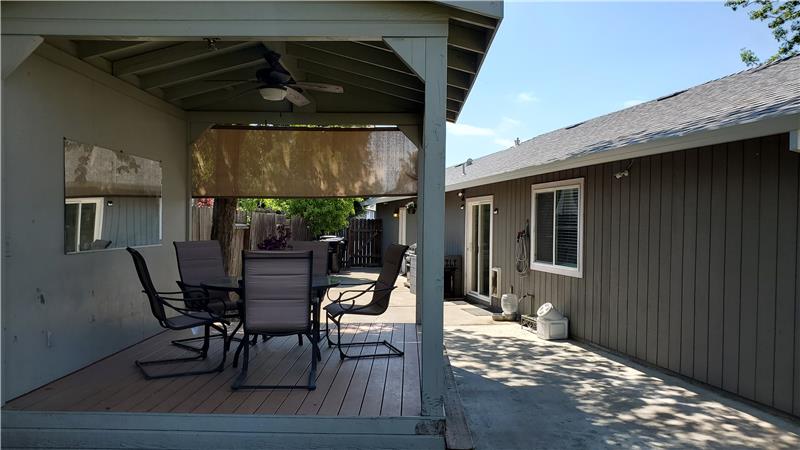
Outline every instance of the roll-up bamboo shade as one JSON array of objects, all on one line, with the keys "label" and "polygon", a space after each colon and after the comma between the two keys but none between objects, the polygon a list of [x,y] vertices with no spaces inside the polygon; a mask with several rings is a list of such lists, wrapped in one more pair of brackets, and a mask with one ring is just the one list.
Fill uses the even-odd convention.
[{"label": "roll-up bamboo shade", "polygon": [[417,190],[416,147],[402,132],[394,129],[276,129],[213,128],[206,131],[192,146],[192,197],[363,197],[370,196],[415,195]]}]

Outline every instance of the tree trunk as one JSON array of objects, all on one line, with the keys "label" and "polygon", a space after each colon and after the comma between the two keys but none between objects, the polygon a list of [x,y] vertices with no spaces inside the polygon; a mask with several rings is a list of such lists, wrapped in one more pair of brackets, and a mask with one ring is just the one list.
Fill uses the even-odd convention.
[{"label": "tree trunk", "polygon": [[234,226],[237,203],[237,198],[214,198],[211,235],[211,240],[215,240],[219,241],[221,246],[225,270],[228,275],[234,275],[230,273],[232,245],[234,234]]}]

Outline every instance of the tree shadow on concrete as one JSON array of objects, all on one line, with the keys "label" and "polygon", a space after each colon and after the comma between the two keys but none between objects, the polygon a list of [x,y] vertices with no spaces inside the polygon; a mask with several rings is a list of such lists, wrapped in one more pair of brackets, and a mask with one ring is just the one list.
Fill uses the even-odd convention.
[{"label": "tree shadow on concrete", "polygon": [[800,425],[670,376],[571,342],[557,342],[540,340],[514,326],[485,326],[454,329],[446,332],[446,345],[478,449],[535,448],[604,448],[617,446],[647,448],[658,447],[679,448],[694,447],[721,448],[798,448],[800,444]]}]

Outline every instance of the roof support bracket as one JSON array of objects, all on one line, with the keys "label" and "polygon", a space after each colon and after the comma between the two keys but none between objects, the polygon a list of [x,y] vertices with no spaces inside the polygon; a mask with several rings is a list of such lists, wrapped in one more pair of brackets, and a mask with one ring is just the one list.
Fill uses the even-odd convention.
[{"label": "roof support bracket", "polygon": [[420,79],[425,80],[426,64],[426,38],[410,38],[384,37],[384,40],[403,61]]},{"label": "roof support bracket", "polygon": [[2,39],[2,79],[4,80],[24,61],[34,52],[43,41],[42,36],[30,35],[4,35]]}]

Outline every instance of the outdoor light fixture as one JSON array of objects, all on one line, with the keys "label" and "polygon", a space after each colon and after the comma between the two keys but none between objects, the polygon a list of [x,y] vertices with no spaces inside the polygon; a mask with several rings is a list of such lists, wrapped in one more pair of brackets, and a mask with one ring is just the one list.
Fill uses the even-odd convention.
[{"label": "outdoor light fixture", "polygon": [[109,207],[113,207],[113,200],[108,200],[107,202],[107,206]]},{"label": "outdoor light fixture", "polygon": [[395,209],[392,214],[394,218],[398,218],[399,216],[399,210],[397,209]]},{"label": "outdoor light fixture", "polygon": [[499,211],[498,208],[494,208],[493,213],[493,215],[498,215]]},{"label": "outdoor light fixture", "polygon": [[615,173],[614,176],[618,180],[629,176],[630,174],[629,170],[633,164],[633,163],[632,159],[625,168],[621,171]]},{"label": "outdoor light fixture", "polygon": [[463,203],[461,203],[460,208],[462,210],[466,209],[465,208],[465,204]]},{"label": "outdoor light fixture", "polygon": [[463,190],[462,190],[460,191],[459,191],[457,195],[458,195],[458,198],[463,200],[464,196],[465,195]]},{"label": "outdoor light fixture", "polygon": [[258,90],[264,100],[271,101],[281,101],[285,99],[286,95],[286,89],[279,87],[265,87]]}]

